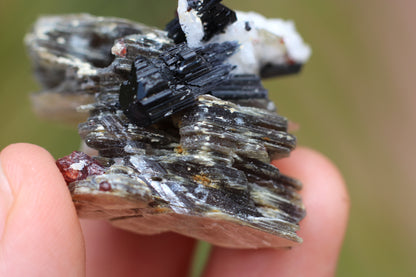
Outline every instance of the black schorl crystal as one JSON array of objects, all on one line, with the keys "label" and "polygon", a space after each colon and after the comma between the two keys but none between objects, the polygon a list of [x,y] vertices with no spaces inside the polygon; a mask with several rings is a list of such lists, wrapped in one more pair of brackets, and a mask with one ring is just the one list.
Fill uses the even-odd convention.
[{"label": "black schorl crystal", "polygon": [[168,37],[170,38],[177,44],[184,42],[186,42],[186,36],[181,27],[180,22],[178,17],[176,17],[167,24],[165,28],[168,33]]},{"label": "black schorl crystal", "polygon": [[129,80],[123,83],[120,90],[120,104],[125,113],[131,121],[140,126],[147,126],[160,120],[194,105],[196,99],[199,95],[206,94],[219,87],[219,85],[227,79],[233,69],[232,65],[223,63],[227,58],[233,54],[237,47],[237,43],[231,42],[226,42],[221,44],[215,43],[192,49],[188,47],[185,43],[173,46],[157,58],[150,58],[138,56],[134,62]]},{"label": "black schorl crystal", "polygon": [[232,75],[226,80],[222,83],[217,86],[211,93],[214,96],[225,100],[242,99],[268,98],[268,92],[263,86],[260,78],[253,74],[235,74],[237,75]]},{"label": "black schorl crystal", "polygon": [[299,73],[302,68],[302,64],[298,63],[295,63],[291,64],[282,64],[278,65],[274,64],[267,64],[261,68],[260,74],[262,78],[269,78],[273,77],[280,76],[295,74]]},{"label": "black schorl crystal", "polygon": [[[188,5],[189,9],[193,9],[197,11],[197,13],[200,18],[203,25],[204,31],[204,36],[201,41],[208,41],[215,35],[224,32],[225,28],[237,20],[236,13],[232,10],[225,6],[220,4],[221,0],[188,0]],[[186,41],[185,35],[180,25],[179,19],[175,17],[175,19],[168,23],[166,29],[168,32],[168,37],[173,39],[176,43],[180,43]]]}]

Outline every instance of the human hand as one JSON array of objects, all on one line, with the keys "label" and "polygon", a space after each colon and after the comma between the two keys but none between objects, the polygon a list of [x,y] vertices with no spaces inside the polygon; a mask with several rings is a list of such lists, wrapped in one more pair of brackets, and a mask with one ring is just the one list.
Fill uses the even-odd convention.
[{"label": "human hand", "polygon": [[[80,224],[66,184],[53,159],[48,152],[37,146],[26,144],[15,144],[4,149],[0,156],[0,276],[102,276],[187,276],[195,243],[193,239],[171,233],[152,236],[138,235],[114,228],[105,222],[82,220]],[[349,205],[349,199],[341,176],[332,163],[318,153],[305,148],[299,148],[292,153],[290,158],[274,162],[282,172],[300,179],[305,186],[301,192],[307,211],[307,217],[301,221],[299,235],[305,240],[302,244],[291,249],[238,250],[213,247],[204,277],[215,276],[262,276],[333,276],[346,227]]]}]

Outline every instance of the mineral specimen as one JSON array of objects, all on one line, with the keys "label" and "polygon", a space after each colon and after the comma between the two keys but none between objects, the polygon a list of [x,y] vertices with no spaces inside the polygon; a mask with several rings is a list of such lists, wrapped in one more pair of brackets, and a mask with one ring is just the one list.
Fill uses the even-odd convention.
[{"label": "mineral specimen", "polygon": [[166,32],[122,19],[97,17],[86,15],[51,16],[40,18],[26,39],[37,77],[44,89],[33,97],[36,109],[42,114],[73,121],[75,110],[90,115],[79,127],[79,135],[89,147],[98,151],[98,155],[93,158],[78,152],[58,160],[57,164],[67,182],[80,217],[108,219],[113,225],[138,233],[151,234],[172,231],[210,242],[217,245],[236,248],[283,247],[295,245],[302,241],[296,234],[305,211],[298,193],[302,186],[299,182],[281,173],[269,161],[287,156],[297,143],[295,137],[287,132],[287,120],[276,113],[260,78],[297,72],[308,57],[310,51],[296,32],[292,23],[266,19],[256,14],[235,12],[220,4],[220,0],[178,1],[178,17],[169,23]]}]

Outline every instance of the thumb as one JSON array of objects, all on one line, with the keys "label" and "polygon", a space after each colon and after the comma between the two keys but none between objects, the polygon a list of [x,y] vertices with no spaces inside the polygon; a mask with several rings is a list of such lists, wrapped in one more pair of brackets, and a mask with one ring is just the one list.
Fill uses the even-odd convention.
[{"label": "thumb", "polygon": [[63,178],[55,164],[54,160],[48,152],[40,147],[28,144],[14,144],[4,149],[0,154],[0,276],[63,276],[81,276],[85,274],[85,257],[84,244],[78,219],[70,195]]}]

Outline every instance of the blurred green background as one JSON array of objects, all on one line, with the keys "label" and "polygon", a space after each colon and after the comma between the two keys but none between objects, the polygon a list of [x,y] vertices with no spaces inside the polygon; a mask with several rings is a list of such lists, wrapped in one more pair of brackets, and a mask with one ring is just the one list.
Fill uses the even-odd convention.
[{"label": "blurred green background", "polygon": [[[415,148],[412,144],[416,137],[415,81],[416,35],[413,29],[416,20],[411,12],[415,10],[416,2],[401,0],[397,1],[377,0],[358,1],[298,0],[287,1],[279,0],[223,0],[227,6],[241,10],[255,10],[269,17],[279,17],[294,20],[300,32],[313,49],[313,56],[300,75],[265,82],[281,113],[300,125],[300,129],[297,133],[299,143],[321,151],[335,162],[345,177],[352,200],[350,222],[340,259],[337,276],[416,276],[415,254],[416,246],[416,221],[412,220],[416,211],[415,190]],[[36,1],[10,0],[0,0],[0,131],[0,149],[13,142],[31,142],[45,147],[56,157],[62,156],[79,147],[79,139],[76,130],[72,127],[37,119],[31,111],[29,94],[39,88],[31,76],[30,64],[23,43],[23,37],[38,16],[44,14],[87,12],[97,15],[118,16],[161,27],[173,16],[176,5],[175,0],[155,1],[134,0],[100,1],[96,0],[84,1],[40,0]]]}]

